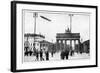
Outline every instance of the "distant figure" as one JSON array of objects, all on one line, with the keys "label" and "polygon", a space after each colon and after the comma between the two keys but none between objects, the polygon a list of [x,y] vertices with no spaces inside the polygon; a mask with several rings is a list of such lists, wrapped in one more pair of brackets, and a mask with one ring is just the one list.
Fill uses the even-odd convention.
[{"label": "distant figure", "polygon": [[46,60],[49,60],[49,52],[47,50],[45,53],[46,56]]},{"label": "distant figure", "polygon": [[43,61],[44,60],[43,56],[43,52],[41,48],[40,53],[40,60]]},{"label": "distant figure", "polygon": [[31,50],[28,52],[30,56],[31,56],[33,52]]},{"label": "distant figure", "polygon": [[68,50],[64,51],[66,52],[66,59],[68,59],[69,53],[69,51]]},{"label": "distant figure", "polygon": [[68,59],[69,53],[69,51],[68,50],[64,50],[60,53],[62,54],[60,55],[62,60],[66,59],[64,58]]},{"label": "distant figure", "polygon": [[65,54],[63,50],[60,55],[62,60],[64,60],[65,56]]},{"label": "distant figure", "polygon": [[24,55],[27,56],[28,56],[28,48],[30,47],[25,47],[24,50],[25,51]]},{"label": "distant figure", "polygon": [[71,50],[70,55],[73,56],[74,54],[74,50]]},{"label": "distant figure", "polygon": [[36,59],[38,62],[39,58],[39,53],[37,49],[36,51]]},{"label": "distant figure", "polygon": [[51,52],[52,58],[53,56],[53,54],[55,53]]}]

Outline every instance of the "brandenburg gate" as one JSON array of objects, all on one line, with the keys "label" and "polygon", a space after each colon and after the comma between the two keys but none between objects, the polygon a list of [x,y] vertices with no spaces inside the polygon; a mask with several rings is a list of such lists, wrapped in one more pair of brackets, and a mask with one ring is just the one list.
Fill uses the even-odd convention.
[{"label": "brandenburg gate", "polygon": [[69,50],[73,50],[77,52],[81,51],[80,50],[80,33],[72,33],[68,30],[66,31],[64,32],[66,33],[57,33],[56,36],[57,48],[58,50],[67,49],[69,45],[69,48],[70,46]]}]

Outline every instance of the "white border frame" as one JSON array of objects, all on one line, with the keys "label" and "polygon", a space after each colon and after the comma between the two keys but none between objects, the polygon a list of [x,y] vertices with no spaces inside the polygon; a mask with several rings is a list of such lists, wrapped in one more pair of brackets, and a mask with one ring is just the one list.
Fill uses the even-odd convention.
[{"label": "white border frame", "polygon": [[[95,63],[96,57],[96,44],[95,46],[96,40],[96,15],[95,17],[96,13],[96,9],[89,8],[73,7],[69,7],[65,6],[67,7],[53,6],[37,5],[20,4],[17,4],[16,13],[17,13],[16,15],[17,19],[16,24],[17,22],[16,26],[17,25],[16,29],[17,27],[17,33],[16,31],[17,37],[17,41],[16,39],[17,45],[16,44],[17,48],[16,46],[17,56],[17,61],[16,59],[17,64],[16,67],[17,65],[17,70],[27,69],[31,69],[46,68],[61,67],[72,67],[79,66],[96,65],[96,61]],[[23,63],[22,65],[22,11],[21,13],[22,9],[26,9],[37,10],[43,9],[41,10],[47,10],[47,8],[50,12],[50,10],[52,11],[56,11],[54,10],[59,11],[64,11],[69,10],[67,11],[82,12],[87,12],[91,13],[90,22],[91,23],[90,28],[90,49],[91,47],[90,52],[91,50],[90,54],[91,58],[87,60],[86,59],[84,60],[74,60],[70,62],[71,61],[56,61],[56,64],[55,61],[47,62],[41,62]]]}]

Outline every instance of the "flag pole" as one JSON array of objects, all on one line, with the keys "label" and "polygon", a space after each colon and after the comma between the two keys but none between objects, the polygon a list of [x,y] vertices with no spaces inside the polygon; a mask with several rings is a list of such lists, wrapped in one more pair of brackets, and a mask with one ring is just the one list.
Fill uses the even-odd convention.
[{"label": "flag pole", "polygon": [[36,29],[36,17],[38,16],[36,12],[33,13],[34,21],[34,49],[36,49],[35,45],[35,41]]},{"label": "flag pole", "polygon": [[73,14],[69,14],[70,18],[70,32],[72,32],[72,18]]}]

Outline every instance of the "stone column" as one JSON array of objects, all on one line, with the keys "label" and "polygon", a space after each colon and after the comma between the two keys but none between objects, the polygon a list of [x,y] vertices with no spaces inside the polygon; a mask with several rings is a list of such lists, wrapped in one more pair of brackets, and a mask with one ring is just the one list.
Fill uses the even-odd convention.
[{"label": "stone column", "polygon": [[76,50],[75,45],[76,47],[76,40],[74,40],[74,50]]},{"label": "stone column", "polygon": [[79,43],[77,39],[74,41],[78,43],[74,43],[78,46],[75,48],[77,53],[78,53],[79,47]]},{"label": "stone column", "polygon": [[57,38],[57,43],[59,43],[59,40]]},{"label": "stone column", "polygon": [[61,43],[60,50],[62,50],[63,42],[63,40],[61,40]]},{"label": "stone column", "polygon": [[78,39],[78,51],[81,52],[80,45],[80,39]]},{"label": "stone column", "polygon": [[66,39],[65,41],[65,50],[66,48]]},{"label": "stone column", "polygon": [[60,47],[59,44],[59,40],[57,38],[56,42],[57,40],[56,48],[58,51]]},{"label": "stone column", "polygon": [[72,50],[72,40],[70,40],[70,50]]},{"label": "stone column", "polygon": [[66,43],[67,46],[67,40],[65,41]]}]

